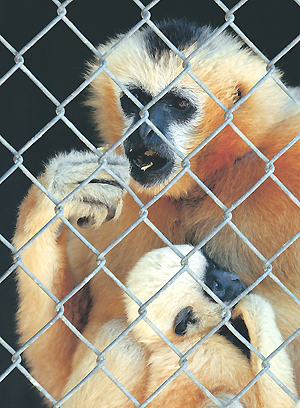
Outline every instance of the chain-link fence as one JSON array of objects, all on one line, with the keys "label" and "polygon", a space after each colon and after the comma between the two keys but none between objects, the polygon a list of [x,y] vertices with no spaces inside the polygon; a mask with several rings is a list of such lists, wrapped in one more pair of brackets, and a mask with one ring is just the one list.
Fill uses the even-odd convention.
[{"label": "chain-link fence", "polygon": [[[136,18],[129,31],[125,34],[102,56],[85,31],[80,29],[67,14],[68,8],[72,6],[72,1],[61,2],[52,0],[56,8],[57,16],[49,21],[44,27],[23,46],[17,49],[0,32],[0,41],[14,59],[14,63],[7,67],[1,75],[0,84],[3,88],[22,71],[22,81],[29,80],[45,97],[48,117],[37,121],[39,128],[37,132],[32,132],[20,148],[16,148],[7,134],[0,135],[0,140],[6,156],[13,157],[13,164],[1,174],[0,183],[8,185],[17,170],[26,176],[26,182],[37,186],[55,207],[51,220],[40,228],[21,248],[16,249],[5,234],[0,236],[1,242],[15,257],[16,262],[1,275],[0,286],[16,275],[16,268],[21,268],[23,274],[27,274],[41,292],[54,303],[55,315],[28,340],[18,348],[4,336],[0,338],[0,347],[11,355],[11,363],[5,363],[4,371],[0,373],[0,386],[18,370],[45,398],[50,406],[59,407],[71,401],[73,396],[89,384],[101,387],[101,381],[106,384],[107,379],[114,384],[116,395],[124,395],[133,406],[154,406],[164,392],[183,375],[200,390],[207,400],[211,400],[216,405],[196,405],[201,406],[238,407],[238,403],[262,378],[266,376],[279,386],[293,403],[298,401],[296,391],[280,380],[270,367],[277,354],[298,336],[300,328],[290,335],[268,355],[259,352],[235,330],[230,321],[232,307],[265,279],[271,279],[295,305],[295,310],[300,304],[299,300],[272,271],[272,263],[298,239],[300,233],[291,234],[288,240],[271,256],[266,257],[241,231],[232,219],[232,213],[267,180],[271,179],[296,207],[300,206],[298,198],[275,174],[276,161],[297,143],[300,137],[299,132],[270,159],[234,124],[234,112],[270,78],[275,82],[290,99],[290,103],[300,107],[298,90],[286,86],[278,76],[275,67],[282,58],[297,48],[300,34],[286,42],[284,47],[270,60],[245,33],[236,20],[236,16],[251,0],[240,1],[230,8],[220,1],[211,1],[222,14],[225,22],[219,22],[219,29],[210,36],[208,42],[216,38],[230,28],[265,65],[266,72],[253,87],[228,109],[191,69],[191,62],[198,50],[186,57],[169,40],[153,21],[152,13],[164,0],[155,0],[146,5],[136,0],[123,2],[140,10],[140,17]],[[141,302],[122,281],[117,278],[117,272],[106,267],[106,255],[141,224],[145,224],[171,250],[182,257],[180,250],[156,226],[148,215],[151,207],[175,185],[184,175],[188,175],[213,201],[221,209],[224,218],[188,255],[184,254],[182,265],[172,279],[157,293],[152,295],[150,301]],[[180,159],[182,168],[149,202],[142,202],[139,197],[110,165],[109,158],[102,160],[102,152],[97,149],[94,142],[76,124],[77,113],[70,118],[67,111],[72,102],[80,97],[85,89],[103,72],[140,108],[140,120],[120,137],[111,150],[115,150],[144,122],[165,142]],[[147,308],[161,296],[186,270],[220,304],[222,311],[220,322],[188,349],[182,353],[147,316]],[[118,47],[136,32],[147,26],[182,60],[182,72],[144,107],[130,93],[122,81],[107,68],[106,59],[111,54],[118,52]],[[183,154],[151,122],[148,110],[185,76],[190,78],[224,111],[224,121],[201,143],[188,155]],[[74,226],[64,214],[66,203],[104,170],[118,182],[139,208],[139,218],[132,223],[102,251],[86,238],[83,232]],[[190,160],[202,150],[225,126],[229,126],[265,164],[265,174],[231,205],[227,207],[218,196],[199,179],[190,168]],[[225,227],[230,227],[243,243],[262,263],[262,275],[233,301],[228,303],[221,302],[189,267],[186,261]],[[58,219],[97,257],[97,266],[63,298],[58,298],[23,262],[23,253],[54,225]],[[82,289],[88,287],[91,280],[102,272],[136,302],[139,308],[140,316],[110,339],[103,350],[87,338],[65,314],[65,305]],[[59,321],[75,334],[78,344],[85,344],[94,357],[93,368],[58,399],[32,375],[23,359],[23,354]],[[110,371],[107,354],[127,347],[126,339],[142,319],[146,322],[178,360],[178,368],[155,389],[138,401],[122,382]],[[76,137],[84,147],[99,157],[99,166],[76,189],[61,200],[57,200],[50,189],[41,184],[26,157],[31,151],[35,155],[40,152],[34,147],[61,123],[65,124],[69,134]],[[216,395],[189,369],[189,358],[200,349],[224,324],[260,359],[262,368],[239,392]],[[56,27],[61,26],[78,39],[81,48],[85,48],[98,60],[99,68],[78,85],[74,85],[66,96],[58,90],[59,97],[36,73],[36,67],[27,65],[26,56],[42,43]],[[54,143],[56,152],[66,147],[58,138]],[[299,0],[291,1],[292,6],[298,11]],[[109,395],[110,403],[104,406],[113,406],[114,393]],[[149,380],[142,378],[140,388]],[[125,364],[121,357],[117,364]],[[17,187],[12,184],[8,187],[13,190]],[[49,155],[43,153],[43,161]],[[91,386],[88,392],[94,393]],[[34,314],[32,320],[38,320]],[[86,406],[93,406],[88,401]],[[166,362],[161,361],[162,368]]]}]

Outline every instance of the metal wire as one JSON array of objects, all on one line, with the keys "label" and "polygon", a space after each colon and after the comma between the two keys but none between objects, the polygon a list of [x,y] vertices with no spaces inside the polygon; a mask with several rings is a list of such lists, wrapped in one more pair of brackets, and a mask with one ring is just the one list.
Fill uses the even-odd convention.
[{"label": "metal wire", "polygon": [[[268,356],[264,356],[249,343],[230,323],[230,309],[241,299],[267,277],[272,279],[296,304],[300,305],[300,301],[272,272],[272,264],[300,235],[300,230],[268,259],[247,238],[232,221],[232,212],[268,179],[273,180],[299,209],[300,202],[277,177],[274,173],[276,161],[300,139],[300,132],[270,160],[238,128],[234,123],[234,113],[266,80],[273,79],[291,99],[296,104],[300,105],[299,99],[290,91],[276,75],[275,64],[300,41],[300,34],[271,60],[264,55],[236,24],[234,13],[242,7],[249,0],[241,0],[230,10],[221,0],[214,0],[224,13],[224,23],[211,36],[207,41],[189,55],[185,57],[155,24],[151,19],[150,10],[163,0],[154,0],[146,6],[139,0],[132,0],[141,10],[141,19],[102,56],[98,50],[74,24],[67,16],[67,8],[73,0],[67,0],[62,3],[57,0],[52,0],[57,7],[57,16],[53,19],[18,52],[1,34],[0,41],[14,57],[14,64],[0,79],[0,86],[10,79],[20,69],[29,79],[53,104],[53,118],[17,151],[4,136],[0,136],[0,142],[7,151],[11,153],[14,164],[0,177],[0,184],[7,180],[18,169],[53,202],[53,218],[19,249],[14,248],[6,238],[0,234],[0,241],[14,254],[15,262],[1,277],[0,284],[15,272],[16,268],[21,268],[32,280],[53,302],[55,316],[16,351],[4,339],[0,338],[0,346],[5,348],[12,356],[12,362],[0,376],[0,382],[17,368],[44,396],[55,407],[59,407],[100,370],[107,375],[126,396],[138,407],[145,407],[152,401],[179,375],[183,373],[210,398],[219,407],[230,407],[237,401],[264,375],[269,375],[295,402],[298,398],[270,371],[270,362],[277,353],[299,335],[300,328]],[[71,198],[86,185],[104,168],[131,196],[140,208],[140,217],[115,239],[101,253],[64,217],[64,207]],[[147,307],[165,291],[183,272],[187,272],[223,307],[224,316],[216,326],[183,355],[147,316]],[[105,256],[141,223],[145,223],[170,248],[182,258],[182,268],[154,295],[144,304],[105,266]],[[35,380],[22,364],[22,353],[54,324],[57,320],[61,320],[87,347],[95,353],[95,366],[86,377],[58,402]],[[112,349],[138,324],[143,319],[178,357],[178,369],[151,395],[140,404],[106,367],[105,355]],[[216,38],[230,26],[240,38],[266,65],[266,74],[240,99],[229,110],[191,70],[191,61],[197,53],[211,41]],[[90,150],[99,155],[99,167],[59,203],[53,196],[23,164],[23,155],[59,121],[64,122],[71,130]],[[106,58],[117,50],[119,46],[143,26],[148,26],[182,61],[182,72],[145,106],[137,99],[107,67]],[[183,76],[189,76],[224,112],[224,122],[190,153],[186,156],[181,153],[150,120],[148,110],[166,94]],[[184,175],[189,175],[223,211],[223,219],[186,257],[179,253],[177,249],[148,218],[148,209],[164,195]],[[237,134],[265,164],[265,173],[248,191],[228,208],[190,169],[190,160],[219,134],[226,126],[230,126]],[[64,304],[69,300],[95,276],[100,273],[104,273],[139,306],[140,316],[103,350],[99,350],[74,327],[64,314]],[[139,107],[141,119],[126,131],[122,137],[103,154],[79,131],[66,115],[66,108],[102,71]],[[206,389],[188,369],[188,357],[224,325],[254,353],[262,360],[262,369],[243,390],[225,405]],[[142,203],[130,187],[107,166],[106,157],[126,140],[143,123],[147,124],[174,152],[181,161],[182,169],[162,190],[146,203]],[[189,268],[188,259],[226,226],[231,228],[238,236],[262,262],[262,272],[260,277],[229,305],[225,305]],[[97,261],[97,267],[92,271],[62,299],[58,299],[22,262],[22,255],[25,250],[58,220],[74,234],[94,254]],[[90,77],[86,79],[69,95],[62,102],[44,85],[26,65],[26,53],[54,28],[59,22],[65,24],[94,55],[99,67]],[[299,0],[293,0],[299,5]]]}]

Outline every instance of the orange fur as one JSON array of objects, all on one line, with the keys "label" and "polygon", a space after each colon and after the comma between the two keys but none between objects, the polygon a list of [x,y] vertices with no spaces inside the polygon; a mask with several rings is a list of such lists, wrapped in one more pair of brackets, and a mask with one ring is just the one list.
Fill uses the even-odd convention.
[{"label": "orange fur", "polygon": [[[42,384],[47,383],[54,397],[58,397],[63,389],[61,385],[71,368],[71,357],[75,350],[76,338],[61,321],[57,320],[53,326],[49,329],[30,346],[25,353],[28,357],[27,361],[32,368],[32,374],[37,376]],[[63,234],[57,242],[56,235],[57,225],[54,224],[30,245],[22,254],[22,262],[32,273],[36,268],[41,272],[37,278],[48,288],[53,287],[53,293],[60,299],[72,289],[72,276],[67,274],[66,258],[62,249],[66,244],[66,238]],[[20,302],[18,314],[18,324],[22,329],[22,338],[23,342],[27,341],[56,315],[54,311],[55,304],[21,269],[18,278],[19,292],[26,294],[25,302]],[[34,186],[20,208],[20,215],[17,226],[19,234],[15,238],[14,242],[17,248],[22,247],[45,223],[55,215],[45,211],[45,208],[41,208],[41,220],[36,213],[36,203],[41,195],[40,191]],[[36,254],[44,252],[44,248],[48,249],[38,260]],[[40,361],[39,369],[35,370],[35,361]],[[33,317],[38,311],[39,315],[38,320]],[[69,338],[69,343],[64,342],[64,337]],[[49,367],[48,359],[53,362]],[[27,215],[25,220],[22,214]],[[47,359],[43,359],[46,354]]]},{"label": "orange fur", "polygon": [[[191,169],[228,208],[234,203],[265,174],[264,163],[228,124],[222,131],[190,160]],[[197,244],[224,220],[223,212],[190,176],[186,174],[149,208],[148,219],[174,244],[188,243]],[[272,180],[268,178],[232,212],[232,221],[265,257],[269,258],[300,229],[300,210]],[[284,147],[300,130],[299,109],[272,79],[268,78],[233,114],[233,123],[270,159]],[[60,242],[56,240],[55,227],[51,227],[23,253],[23,262],[49,289],[54,290],[53,281],[55,276],[55,287],[69,290],[96,267],[96,256],[76,237],[67,230],[68,238]],[[233,105],[237,86],[245,95],[266,73],[265,64],[233,40],[231,45],[213,52],[201,49],[191,61],[193,73],[228,107]],[[155,96],[182,71],[182,60],[171,53],[155,62],[144,51],[137,33],[125,41],[110,54],[107,67],[126,85],[136,81]],[[73,358],[73,367],[69,364],[75,348],[74,334],[59,321],[37,341],[27,349],[26,355],[36,377],[55,397],[59,396],[77,362],[81,360],[81,352]],[[207,252],[225,268],[235,270],[248,285],[264,272],[263,263],[248,247],[229,226],[225,227],[207,243]],[[112,145],[121,135],[125,126],[119,100],[121,91],[103,71],[91,84],[93,95],[88,103],[95,109],[95,120],[103,138]],[[124,315],[121,290],[105,273],[98,273],[88,285],[93,306],[89,314],[89,320],[83,332],[92,343],[100,326],[112,319]],[[142,222],[106,255],[106,265],[124,283],[128,272],[145,252],[166,245],[146,224]],[[21,342],[25,342],[54,316],[53,302],[20,270],[19,279],[20,308],[18,315]],[[139,207],[128,193],[124,198],[122,213],[117,220],[101,224],[106,215],[103,210],[76,204],[70,211],[73,218],[101,212],[100,220],[91,228],[80,232],[101,252],[139,217]],[[201,103],[201,116],[189,135],[185,154],[190,153],[224,121],[224,111],[186,74],[175,86],[189,89]],[[274,308],[278,325],[285,339],[300,327],[300,307],[270,278],[266,278],[255,289],[269,300]],[[50,214],[45,209],[43,194],[34,186],[21,207],[14,243],[18,249],[54,215],[52,205]],[[300,243],[298,239],[272,262],[273,272],[296,296],[300,297]],[[275,161],[275,174],[299,200],[299,141]],[[299,392],[300,388],[300,341],[297,337],[288,347],[294,366]],[[147,203],[163,186],[144,188],[134,181],[130,184],[143,203]],[[60,363],[55,362],[52,355],[45,351],[55,345],[61,354]],[[113,44],[113,40],[99,49],[103,53]],[[185,51],[187,55],[196,49],[196,44]],[[89,70],[94,71],[98,66],[91,64]],[[60,297],[66,293],[54,293]],[[135,55],[135,46],[140,52]]]}]

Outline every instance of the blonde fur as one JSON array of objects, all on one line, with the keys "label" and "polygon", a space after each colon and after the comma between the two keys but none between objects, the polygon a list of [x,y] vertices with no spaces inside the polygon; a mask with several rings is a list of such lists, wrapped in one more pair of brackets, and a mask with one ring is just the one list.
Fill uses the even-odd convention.
[{"label": "blonde fur", "polygon": [[[180,366],[179,357],[143,319],[136,324],[128,336],[122,338],[105,356],[105,366],[137,400],[141,403],[160,387]],[[176,347],[183,355],[222,319],[222,307],[204,295],[198,283],[185,271],[147,307],[147,317]],[[224,337],[215,333],[188,357],[188,370],[222,403],[229,403],[253,378],[262,369],[261,360],[252,352],[250,360],[235,346]],[[143,304],[148,300],[181,269],[181,258],[168,248],[162,248],[146,254],[128,275],[127,286]],[[234,311],[234,317],[241,315],[249,331],[251,344],[266,357],[282,343],[282,337],[276,325],[274,313],[269,303],[259,295],[247,295]],[[100,408],[134,407],[134,405],[100,369],[92,378],[62,406],[67,407],[88,407]],[[146,406],[155,408],[162,407],[212,408],[218,406],[190,380],[183,371]],[[265,372],[255,385],[231,406],[235,408],[286,408],[293,407],[295,403]],[[127,320],[115,319],[107,323],[98,331],[95,346],[101,351],[111,342],[131,323],[139,316],[137,303],[124,294]],[[271,362],[271,371],[282,380],[289,389],[296,393],[291,364],[286,351],[282,350]],[[96,355],[88,349],[72,375],[67,386],[66,393],[78,384],[96,365]],[[174,333],[174,322],[177,314],[187,306],[192,307],[193,315],[197,322],[189,324],[185,336],[179,336]],[[196,252],[189,260],[190,267],[200,280],[205,278],[206,262],[201,252]],[[187,255],[193,248],[186,245],[176,247],[183,255]]]},{"label": "blonde fur", "polygon": [[[68,262],[67,255],[64,251],[69,239],[61,221],[57,220],[53,223],[22,252],[22,262],[31,272],[35,273],[42,284],[53,293],[58,300],[62,300],[83,278],[79,275],[68,273]],[[72,359],[78,340],[62,321],[59,319],[25,351],[27,362],[32,368],[32,372],[55,398],[59,398],[71,369]],[[46,167],[46,171],[39,177],[39,181],[57,201],[61,201],[78,186],[79,182],[84,180],[99,168],[98,156],[92,153],[78,152],[72,152],[67,155],[62,154],[52,159]],[[79,231],[84,231],[75,224],[79,218],[90,217],[94,224],[91,229],[96,228],[104,222],[108,214],[108,208],[116,208],[116,218],[122,207],[122,197],[123,191],[119,188],[108,184],[94,183],[83,188],[64,203],[64,217],[70,220]],[[54,301],[20,268],[18,278],[18,285],[20,296],[18,315],[18,324],[22,342],[24,343],[56,316],[55,305]],[[21,205],[14,245],[20,249],[28,240],[33,238],[45,224],[51,221],[55,215],[55,205],[37,186],[33,186]],[[65,315],[80,331],[85,325],[90,306],[88,288],[86,287],[64,304]],[[127,161],[115,155],[109,155],[107,159],[116,175],[128,182],[129,175]],[[115,180],[103,169],[95,175],[94,179],[111,181]],[[38,319],[32,318],[38,309]],[[37,368],[35,361],[41,361]],[[73,256],[81,257],[80,252]],[[96,257],[93,252],[93,259],[95,263]],[[100,191],[100,199],[97,198]],[[49,356],[44,360],[45,355]]]},{"label": "blonde fur", "polygon": [[[265,173],[264,163],[228,124],[208,143],[190,158],[190,169],[228,208],[247,192]],[[299,133],[300,126],[299,108],[270,76],[233,112],[233,123],[269,160]],[[78,238],[65,227],[59,236],[59,222],[56,222],[22,252],[23,264],[60,300],[97,266],[96,255]],[[235,103],[238,89],[243,97],[266,73],[266,64],[231,36],[223,33],[201,46],[191,60],[191,70],[217,97],[228,109]],[[232,222],[261,253],[268,259],[300,230],[299,208],[272,179],[268,178],[232,212]],[[148,208],[148,218],[173,244],[198,243],[224,220],[223,211],[188,174],[184,174],[168,191]],[[140,205],[127,193],[121,202],[122,192],[114,186],[91,183],[65,203],[65,215],[76,225],[77,219],[91,216],[95,223],[91,228],[78,230],[100,253],[139,218]],[[149,29],[142,29],[117,45],[107,58],[107,67],[125,86],[138,85],[154,96],[182,72],[182,59],[170,51],[155,57],[149,55],[146,42]],[[70,375],[82,359],[86,349],[72,332],[59,320],[26,350],[25,355],[35,377],[56,398],[60,397]],[[122,291],[106,274],[98,273],[89,284],[65,304],[65,314],[91,342],[95,342],[100,328],[112,319],[124,316]],[[197,104],[197,111],[190,128],[184,123],[169,128],[170,139],[184,155],[194,151],[224,120],[224,110],[188,75],[184,75],[174,86],[174,90]],[[103,70],[91,84],[91,95],[88,103],[93,109],[96,124],[107,143],[114,144],[127,129],[131,122],[123,114],[120,102],[121,90]],[[264,272],[263,263],[241,239],[230,226],[226,225],[206,245],[207,251],[223,268],[236,271],[244,282],[250,284]],[[22,345],[55,316],[54,302],[20,269],[18,275],[19,308],[18,315],[18,330]],[[165,246],[165,242],[145,223],[141,222],[105,255],[106,265],[123,283],[132,268],[146,251]],[[69,160],[68,154],[49,164],[39,179],[59,201],[98,166],[95,161]],[[13,244],[18,250],[54,216],[54,204],[34,185],[21,206]],[[270,278],[265,278],[255,289],[272,304],[276,317],[276,322],[285,340],[300,326],[300,307]],[[273,272],[296,296],[300,297],[300,243],[299,238],[272,262]],[[299,171],[299,143],[295,143],[275,161],[274,175],[299,199],[300,184]],[[174,172],[160,184],[147,188],[131,180],[131,187],[142,202],[146,203],[181,170],[181,160],[175,155]],[[299,335],[288,347],[300,391]],[[108,207],[115,207],[120,215],[110,222],[102,223],[106,218]],[[125,181],[129,181],[128,166],[124,163],[118,168]],[[187,45],[180,51],[187,56],[199,46],[195,43]],[[104,54],[119,37],[98,48]],[[99,67],[93,61],[88,67],[88,75]],[[204,40],[213,33],[209,27],[203,31]],[[112,179],[109,175],[102,173],[98,177]],[[121,146],[118,150],[121,159],[124,152]],[[117,168],[117,161],[113,160],[111,168]],[[275,74],[280,77],[281,73],[276,70]]]},{"label": "blonde fur", "polygon": [[[109,352],[105,354],[105,367],[122,385],[132,395],[137,399],[141,400],[145,391],[147,368],[147,354],[143,347],[136,342],[129,334],[126,337],[121,339]],[[93,407],[109,408],[116,407],[132,408],[135,406],[129,399],[100,368],[78,391],[63,404],[63,408],[74,408]],[[100,360],[97,361],[97,355],[90,349],[85,349],[82,360],[78,363],[71,376],[63,393],[64,395],[71,391],[78,384],[85,379],[88,374],[100,364]],[[122,319],[113,319],[112,321],[105,324],[97,333],[94,346],[101,352],[121,334],[126,327],[126,322]]]}]

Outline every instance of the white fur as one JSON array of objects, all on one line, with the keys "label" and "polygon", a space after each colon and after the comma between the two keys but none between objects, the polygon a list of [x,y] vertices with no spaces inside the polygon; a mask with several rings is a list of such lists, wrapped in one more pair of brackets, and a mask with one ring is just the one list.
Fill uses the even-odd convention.
[{"label": "white fur", "polygon": [[[140,403],[150,396],[163,382],[179,368],[179,358],[149,326],[142,320],[106,354],[105,366]],[[204,296],[198,283],[185,271],[167,290],[159,295],[147,308],[147,317],[158,326],[164,335],[169,336],[174,345],[184,353],[190,349],[205,333],[214,324],[221,319],[222,309]],[[188,357],[188,370],[211,391],[222,404],[228,404],[234,397],[261,369],[256,356],[252,355],[250,361],[234,346],[221,336],[215,333]],[[146,254],[137,264],[129,274],[127,281],[128,287],[143,303],[150,298],[181,269],[181,258],[168,248],[161,248]],[[282,342],[282,337],[276,325],[274,312],[269,303],[259,295],[252,294],[241,300],[233,314],[242,316],[249,331],[250,339],[259,351],[268,355]],[[84,407],[105,408],[133,407],[132,403],[108,378],[100,369],[90,380],[65,403],[64,407],[80,408]],[[214,408],[218,406],[183,374],[177,377],[149,404],[149,408],[167,407],[178,408]],[[292,408],[294,403],[268,375],[264,375],[241,399],[229,406],[235,408]],[[94,345],[101,351],[113,341],[138,315],[137,311],[138,307],[128,296],[124,296],[127,313],[127,321],[123,319],[114,319],[106,324],[98,331]],[[81,381],[96,365],[96,356],[91,350],[81,345],[85,350],[67,385],[65,392],[69,391]],[[295,393],[295,388],[291,366],[287,353],[283,351],[271,361],[271,370]],[[176,336],[173,331],[174,321],[179,310],[191,305],[195,314],[200,320],[200,324],[195,324],[195,329],[189,327],[185,336]],[[200,279],[203,279],[207,261],[199,250],[189,260],[190,267]],[[193,248],[188,245],[178,245],[177,249],[185,257]],[[193,398],[189,399],[190,392]]]},{"label": "white fur", "polygon": [[[147,317],[165,334],[172,332],[173,328],[174,318],[181,310],[187,306],[192,306],[197,310],[201,311],[201,319],[197,328],[198,331],[205,330],[212,327],[220,321],[220,316],[221,306],[201,294],[202,289],[198,282],[185,271],[163,292],[147,308]],[[139,299],[143,304],[152,296],[178,272],[182,269],[181,258],[168,248],[161,248],[146,254],[136,265],[129,275],[127,281],[127,285],[131,290]],[[189,264],[190,268],[200,280],[204,279],[204,273],[207,263],[206,259],[200,250],[198,251],[189,258]],[[138,312],[139,306],[126,295],[125,300],[127,315],[130,322],[134,320],[139,316]],[[148,342],[157,340],[157,336],[153,330],[142,320],[138,326],[143,326],[143,330],[137,330],[139,333],[143,332]],[[177,247],[183,255],[187,255],[193,248],[191,245],[181,245]],[[194,293],[199,293],[199,296],[190,296]],[[186,303],[190,297],[190,304]],[[143,269],[143,273],[139,272]]]},{"label": "white fur", "polygon": [[[223,394],[225,395],[218,396],[219,402],[226,406],[226,405],[236,396],[227,394],[229,395]],[[214,402],[210,401],[204,406],[206,407],[201,406],[197,407],[194,408],[216,408],[218,407]],[[239,401],[235,401],[234,403],[230,405],[230,408],[244,408],[245,406],[241,403]]]},{"label": "white fur", "polygon": [[[105,366],[110,372],[130,393],[134,394],[136,388],[140,387],[139,382],[143,380],[143,372],[146,368],[145,352],[142,347],[135,342],[129,334],[120,340],[109,352],[105,354]],[[63,404],[63,408],[81,408],[85,407],[102,408],[115,408],[124,407],[128,408],[133,406],[130,400],[109,378],[100,368],[76,393]],[[67,384],[64,394],[70,391],[92,371],[97,366],[96,355],[91,349],[84,347],[84,352],[82,361],[74,371]],[[106,324],[98,331],[94,345],[99,351],[102,351],[121,334],[126,327],[126,325],[123,319],[114,319]]]}]

